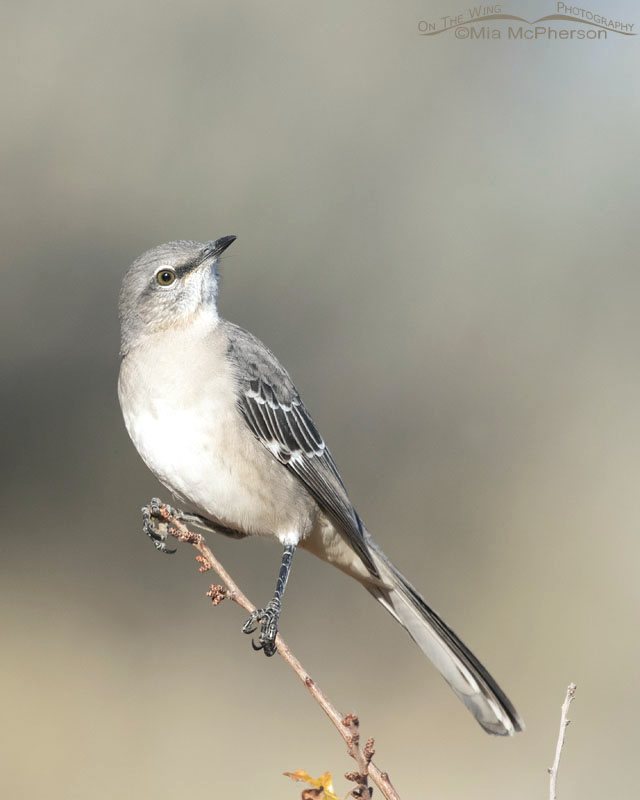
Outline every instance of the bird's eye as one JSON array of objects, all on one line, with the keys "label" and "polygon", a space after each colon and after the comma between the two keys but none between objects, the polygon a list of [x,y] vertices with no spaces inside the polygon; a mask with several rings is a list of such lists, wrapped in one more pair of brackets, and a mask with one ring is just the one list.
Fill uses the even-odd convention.
[{"label": "bird's eye", "polygon": [[175,271],[171,269],[166,268],[161,270],[157,273],[156,278],[157,282],[162,286],[169,286],[174,283],[176,279],[176,275]]}]

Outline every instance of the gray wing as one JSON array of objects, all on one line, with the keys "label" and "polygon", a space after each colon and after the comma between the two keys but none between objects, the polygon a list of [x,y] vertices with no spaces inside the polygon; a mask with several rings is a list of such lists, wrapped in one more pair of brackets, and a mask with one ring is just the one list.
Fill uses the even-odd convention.
[{"label": "gray wing", "polygon": [[227,354],[235,369],[238,385],[238,406],[248,426],[259,441],[289,470],[297,476],[322,509],[331,517],[373,574],[378,574],[368,549],[361,520],[352,505],[333,459],[302,401],[289,375],[263,343],[244,329],[225,321],[228,344]]}]

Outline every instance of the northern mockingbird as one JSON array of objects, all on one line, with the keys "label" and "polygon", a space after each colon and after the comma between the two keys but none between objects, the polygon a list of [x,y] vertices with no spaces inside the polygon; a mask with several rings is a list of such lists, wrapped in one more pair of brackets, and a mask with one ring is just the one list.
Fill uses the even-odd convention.
[{"label": "northern mockingbird", "polygon": [[[120,295],[121,355],[119,398],[127,430],[144,461],[154,474],[185,506],[184,518],[233,537],[256,535],[277,539],[284,550],[274,598],[250,617],[243,629],[248,634],[261,627],[258,648],[273,656],[282,599],[294,552],[299,545],[358,580],[409,633],[481,725],[489,733],[509,736],[524,728],[518,713],[486,669],[440,618],[376,545],[351,503],[335,463],[288,374],[268,348],[252,334],[221,318],[217,306],[219,283],[218,260],[236,237],[226,236],[205,244],[189,241],[171,242],[147,251],[133,263],[126,274]],[[167,549],[156,532],[156,546]]]}]

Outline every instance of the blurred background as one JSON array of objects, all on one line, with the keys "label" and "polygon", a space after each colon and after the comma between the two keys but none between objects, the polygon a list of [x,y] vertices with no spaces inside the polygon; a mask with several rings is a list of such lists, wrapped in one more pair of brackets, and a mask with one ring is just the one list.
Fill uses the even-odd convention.
[{"label": "blurred background", "polygon": [[[223,264],[222,314],[258,334],[287,365],[335,456],[356,506],[380,544],[497,677],[527,722],[527,732],[509,741],[486,737],[402,630],[353,581],[301,552],[287,590],[281,632],[339,709],[359,713],[364,736],[376,736],[376,759],[405,798],[537,798],[545,796],[564,692],[570,680],[579,684],[559,779],[560,798],[638,797],[638,667],[640,415],[638,216],[639,39],[610,34],[606,41],[462,41],[450,34],[421,38],[417,23],[467,9],[421,2],[128,2],[26,1],[3,9],[2,278],[1,306],[3,451],[2,476],[0,793],[7,798],[299,798],[301,787],[281,776],[283,771],[333,772],[341,796],[349,789],[340,775],[353,767],[335,730],[282,662],[252,653],[239,608],[226,603],[212,611],[190,549],[162,558],[141,532],[139,509],[153,495],[169,496],[149,474],[126,436],[117,403],[118,341],[117,296],[123,271],[140,252],[165,240],[238,235]],[[271,596],[280,549],[265,542],[219,540],[211,544],[255,603]],[[622,0],[594,10],[640,26],[636,4]],[[533,19],[556,10],[551,3],[515,2],[501,10]]]}]

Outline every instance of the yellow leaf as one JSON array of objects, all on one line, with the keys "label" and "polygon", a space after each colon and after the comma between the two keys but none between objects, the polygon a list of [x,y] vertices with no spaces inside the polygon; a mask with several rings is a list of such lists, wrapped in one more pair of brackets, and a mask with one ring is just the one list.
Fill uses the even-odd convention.
[{"label": "yellow leaf", "polygon": [[282,774],[289,777],[293,780],[298,781],[303,781],[309,783],[314,780],[303,770],[298,770],[294,773],[286,772]]},{"label": "yellow leaf", "polygon": [[328,771],[316,779],[312,778],[305,770],[297,770],[292,773],[287,772],[283,773],[285,775],[296,781],[303,781],[309,784],[315,788],[322,788],[324,791],[326,800],[339,800],[339,798],[334,794],[332,782],[332,775]]}]

